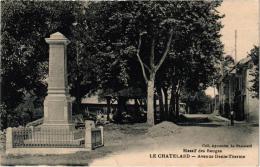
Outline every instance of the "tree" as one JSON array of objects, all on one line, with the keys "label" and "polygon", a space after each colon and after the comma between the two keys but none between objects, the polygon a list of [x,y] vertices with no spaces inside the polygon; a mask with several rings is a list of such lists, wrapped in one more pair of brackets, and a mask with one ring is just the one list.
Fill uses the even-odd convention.
[{"label": "tree", "polygon": [[[79,2],[63,2],[59,1],[55,2],[45,2],[23,1],[1,1],[1,41],[2,69],[1,73],[2,81],[2,101],[6,107],[7,115],[5,116],[3,121],[7,122],[11,122],[9,118],[13,117],[20,114],[13,111],[18,105],[24,101],[25,94],[29,94],[32,96],[36,96],[35,100],[43,101],[43,97],[46,96],[47,90],[47,86],[46,79],[48,75],[48,46],[44,40],[47,37],[51,34],[58,31],[64,34],[69,40],[72,36],[72,23],[75,22],[75,18],[81,13],[82,4]],[[4,128],[9,125],[5,124]],[[69,54],[69,56],[76,57],[74,56]]]},{"label": "tree", "polygon": [[[123,42],[123,38],[127,38],[127,36],[124,36],[124,31],[126,31],[126,25],[122,24],[122,20],[117,25],[117,21],[116,12],[118,10],[124,10],[124,6],[131,2],[120,3],[114,2],[91,2],[86,8],[86,21],[91,33],[92,42],[95,50],[95,61],[96,67],[93,68],[97,75],[98,89],[101,89],[103,94],[111,93],[125,88],[129,86],[129,85],[133,86],[137,83],[139,83],[138,80],[132,80],[129,78],[140,78],[137,73],[132,73],[129,71],[140,68],[132,60],[132,58],[136,51],[129,47]],[[124,40],[127,41],[127,39]]]},{"label": "tree", "polygon": [[[145,2],[137,2],[94,2],[89,5],[89,9],[95,9],[91,17],[96,22],[89,27],[94,27],[97,35],[95,39],[99,53],[111,61],[106,61],[110,63],[122,61],[125,70],[118,70],[125,74],[121,78],[126,83],[125,86],[132,84],[137,79],[132,77],[135,72],[140,70],[143,78],[138,75],[138,79],[142,80],[146,85],[147,92],[148,124],[154,124],[154,115],[153,102],[155,85],[162,81],[163,84],[159,83],[164,87],[167,86],[174,89],[178,87],[177,92],[181,92],[179,88],[183,86],[190,89],[197,89],[201,84],[204,89],[208,85],[212,74],[217,71],[213,64],[221,57],[223,51],[223,47],[220,41],[220,36],[219,31],[222,26],[219,20],[222,16],[215,9],[222,3],[218,1],[211,2],[207,1],[193,2],[179,2],[168,1],[157,2],[153,1]],[[133,66],[131,62],[136,62],[137,59],[141,67]],[[110,70],[111,65],[106,71],[110,74],[115,75]],[[166,78],[160,80],[162,74],[165,74]],[[173,70],[178,71],[177,75],[172,74]],[[157,81],[158,75],[160,79]]]},{"label": "tree", "polygon": [[83,97],[90,93],[90,94],[96,91],[98,87],[97,86],[97,80],[95,68],[96,65],[95,56],[96,51],[92,41],[91,32],[87,24],[85,7],[88,3],[82,3],[81,8],[75,17],[75,21],[72,25],[72,35],[70,38],[71,42],[68,49],[69,54],[72,55],[69,60],[69,69],[68,67],[69,73],[70,93],[75,99],[76,108],[74,107],[76,113],[80,113],[81,109],[80,108],[81,101]]},{"label": "tree", "polygon": [[[151,34],[152,38],[151,45],[150,57],[149,55],[150,62],[149,66],[144,63],[141,58],[140,55],[141,46],[142,38],[143,33],[140,33],[139,36],[139,42],[136,55],[141,66],[143,75],[145,82],[147,85],[147,121],[149,125],[154,125],[154,96],[155,82],[155,78],[157,71],[158,71],[165,60],[168,53],[169,52],[172,40],[173,33],[173,29],[172,27],[169,31],[169,37],[164,51],[162,56],[159,60],[158,63],[155,63],[155,48],[156,44],[155,43],[156,35],[153,33],[156,33],[160,30],[154,30],[156,31]],[[146,68],[148,72],[146,73],[145,67]]]},{"label": "tree", "polygon": [[2,93],[8,109],[15,108],[23,99],[25,92],[30,92],[42,98],[46,95],[46,85],[44,81],[47,75],[48,46],[43,39],[54,32],[59,31],[72,41],[68,48],[70,93],[75,96],[78,104],[83,96],[89,92],[101,89],[105,92],[117,91],[130,86],[135,88],[140,87],[147,90],[148,123],[154,125],[154,91],[161,92],[168,98],[168,90],[171,90],[171,100],[170,107],[177,111],[180,91],[184,88],[188,90],[194,90],[205,87],[210,84],[211,76],[217,71],[213,64],[222,56],[222,45],[219,39],[219,31],[222,26],[219,20],[222,16],[215,9],[222,3],[218,1],[197,1],[193,2],[181,1],[163,1],[157,2],[153,1],[101,2],[51,2],[3,1],[1,13],[3,17],[2,35],[3,75],[3,90],[9,90]]},{"label": "tree", "polygon": [[253,92],[252,97],[259,98],[259,50],[260,48],[256,46],[254,46],[254,48],[250,50],[249,56],[251,56],[254,64],[254,68],[251,70],[250,75],[254,77],[253,78],[250,82],[252,82],[252,87],[251,85],[250,91],[252,91]]},{"label": "tree", "polygon": [[224,75],[228,73],[231,69],[232,68],[234,67],[235,63],[235,62],[232,56],[230,55],[226,55],[224,58],[222,66],[223,66],[223,73]]},{"label": "tree", "polygon": [[215,10],[221,3],[220,1],[208,2],[201,2],[182,2],[181,8],[181,13],[184,26],[183,27],[185,33],[183,33],[179,36],[179,40],[175,41],[173,46],[169,53],[163,68],[160,70],[158,82],[163,83],[164,92],[167,96],[167,92],[171,92],[170,106],[167,106],[164,108],[171,111],[164,117],[169,118],[169,114],[178,118],[178,108],[179,98],[181,91],[196,92],[213,84],[212,80],[220,74],[219,66],[223,53],[223,46],[220,40],[220,30],[222,26],[219,20],[223,17]]},{"label": "tree", "polygon": [[[160,2],[155,3],[151,2],[101,2],[100,7],[101,13],[98,14],[101,20],[96,22],[103,24],[96,27],[103,33],[100,39],[103,41],[98,43],[105,44],[98,49],[108,54],[107,48],[114,48],[116,49],[109,50],[111,56],[113,52],[120,55],[117,60],[120,60],[125,53],[129,56],[136,56],[141,66],[143,78],[147,86],[147,108],[148,112],[147,116],[149,124],[154,124],[154,110],[153,106],[154,92],[154,82],[156,73],[162,65],[170,49],[173,33],[178,27],[179,21],[175,19],[169,19],[173,13],[169,10],[174,7],[174,3]],[[117,53],[117,49],[115,48],[119,48]],[[125,76],[127,78],[127,73]]]}]

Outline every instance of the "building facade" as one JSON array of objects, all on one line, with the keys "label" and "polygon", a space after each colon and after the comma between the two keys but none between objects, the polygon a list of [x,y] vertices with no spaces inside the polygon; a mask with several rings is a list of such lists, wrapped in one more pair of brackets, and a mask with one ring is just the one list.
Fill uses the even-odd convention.
[{"label": "building facade", "polygon": [[223,76],[220,79],[217,86],[219,93],[219,115],[229,118],[230,116],[230,112],[234,110],[235,120],[241,121],[244,120],[252,122],[258,122],[259,110],[259,99],[253,98],[252,93],[249,88],[252,86],[252,82],[253,76],[249,74],[254,70],[255,70],[255,66],[253,62],[251,57],[246,57],[240,61]]}]

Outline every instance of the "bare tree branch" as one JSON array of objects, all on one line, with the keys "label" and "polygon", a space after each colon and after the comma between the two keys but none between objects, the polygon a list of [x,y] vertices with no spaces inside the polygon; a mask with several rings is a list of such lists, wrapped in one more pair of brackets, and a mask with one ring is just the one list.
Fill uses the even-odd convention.
[{"label": "bare tree branch", "polygon": [[141,43],[141,36],[142,36],[140,33],[139,38],[139,42],[137,50],[137,56],[142,69],[142,71],[146,84],[148,81],[145,71],[145,67],[146,65],[146,69],[147,67],[149,70],[148,66],[143,63],[140,57],[140,53]]},{"label": "bare tree branch", "polygon": [[151,47],[151,51],[150,64],[150,68],[153,69],[154,69],[155,64],[154,63],[154,52],[155,44],[155,40],[153,37]]},{"label": "bare tree branch", "polygon": [[144,67],[150,72],[151,72],[151,69],[144,63],[143,62]]},{"label": "bare tree branch", "polygon": [[172,39],[173,33],[173,29],[171,29],[169,33],[170,34],[169,38],[167,42],[166,48],[164,53],[158,64],[158,65],[155,66],[155,71],[157,71],[160,67],[164,61],[165,60],[170,48],[170,46]]}]

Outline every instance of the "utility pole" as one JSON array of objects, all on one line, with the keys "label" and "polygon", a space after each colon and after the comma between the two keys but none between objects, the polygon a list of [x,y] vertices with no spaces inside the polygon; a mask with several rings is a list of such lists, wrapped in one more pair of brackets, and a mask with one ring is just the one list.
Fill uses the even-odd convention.
[{"label": "utility pole", "polygon": [[235,30],[235,57],[234,60],[236,64],[237,61],[237,30]]}]

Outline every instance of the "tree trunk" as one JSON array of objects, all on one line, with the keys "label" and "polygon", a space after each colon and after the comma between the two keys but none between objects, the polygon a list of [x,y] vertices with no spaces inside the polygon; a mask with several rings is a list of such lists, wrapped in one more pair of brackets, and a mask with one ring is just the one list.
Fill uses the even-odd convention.
[{"label": "tree trunk", "polygon": [[176,96],[176,100],[175,104],[176,106],[176,111],[175,109],[176,113],[176,119],[178,119],[179,115],[179,94],[177,92]]},{"label": "tree trunk", "polygon": [[158,112],[157,107],[157,99],[155,95],[154,98],[154,104],[153,102],[154,106],[154,122],[155,120],[154,124],[156,124],[158,119],[157,115],[158,117],[157,112]]},{"label": "tree trunk", "polygon": [[109,97],[107,97],[107,120],[110,121],[111,105],[111,98]]},{"label": "tree trunk", "polygon": [[138,122],[138,113],[139,107],[138,100],[136,99],[134,99],[134,103],[135,101],[134,105],[134,107],[135,105],[134,110],[132,114],[133,117],[135,122]]},{"label": "tree trunk", "polygon": [[81,99],[80,97],[76,96],[75,103],[76,101],[76,112],[74,113],[79,114],[80,114],[80,111]]},{"label": "tree trunk", "polygon": [[28,113],[30,117],[30,122],[33,121],[33,117],[34,115],[33,111],[27,110]]},{"label": "tree trunk", "polygon": [[174,120],[176,116],[176,95],[174,91],[172,95],[173,95],[172,99],[173,98],[172,110],[170,118],[172,120]]},{"label": "tree trunk", "polygon": [[2,121],[0,122],[1,128],[0,126],[0,130],[6,129],[8,126],[8,122],[7,115],[9,114],[5,113],[5,115],[3,115],[2,119],[1,117]]},{"label": "tree trunk", "polygon": [[117,113],[116,118],[117,123],[122,123],[122,112],[126,111],[125,110],[125,98],[123,97],[119,97],[118,100],[118,109],[116,115]]},{"label": "tree trunk", "polygon": [[164,120],[164,105],[163,101],[162,90],[160,86],[157,87],[157,88],[159,104],[160,114],[160,120]]},{"label": "tree trunk", "polygon": [[154,78],[150,77],[152,78],[149,80],[148,79],[147,86],[147,121],[148,125],[154,125]]},{"label": "tree trunk", "polygon": [[172,86],[171,95],[170,103],[169,112],[169,119],[172,120],[172,119],[175,114],[175,91],[174,86]]},{"label": "tree trunk", "polygon": [[168,119],[169,113],[169,108],[168,101],[168,97],[167,88],[163,88],[162,90],[163,90],[165,102],[164,107],[164,117],[163,115],[164,119],[165,121],[167,117]]},{"label": "tree trunk", "polygon": [[76,98],[75,96],[76,100],[75,98],[76,106],[76,113],[79,114],[80,112],[81,97],[80,96],[80,81],[78,78],[76,81]]}]

